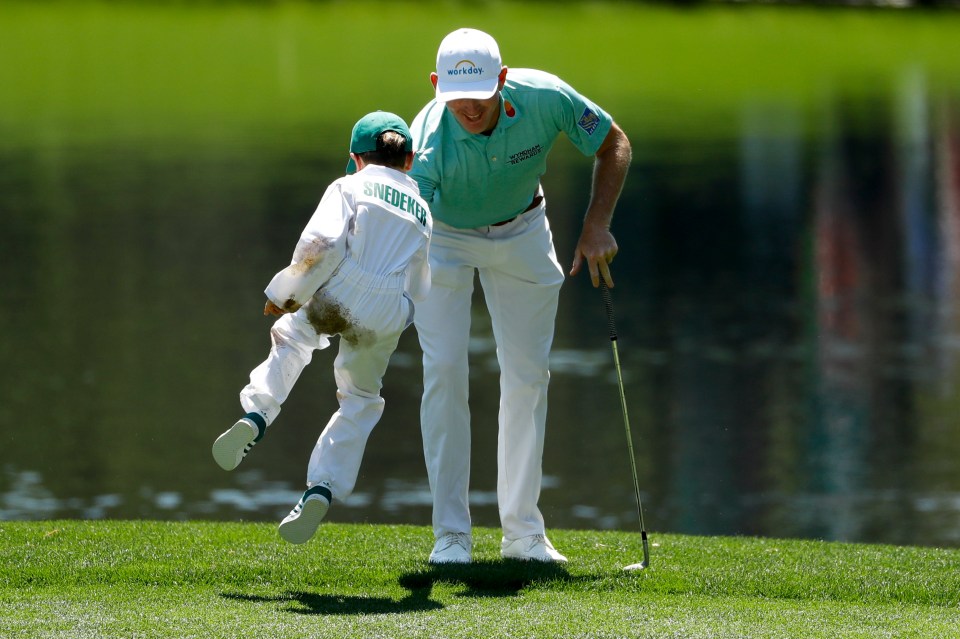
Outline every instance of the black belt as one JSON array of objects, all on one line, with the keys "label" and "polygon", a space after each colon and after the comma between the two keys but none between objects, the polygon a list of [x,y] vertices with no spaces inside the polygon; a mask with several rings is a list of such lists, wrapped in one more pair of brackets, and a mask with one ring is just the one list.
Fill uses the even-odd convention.
[{"label": "black belt", "polygon": [[513,217],[490,225],[491,226],[500,226],[505,225],[515,220],[521,215],[539,206],[543,200],[543,196],[539,194],[535,195],[528,207],[519,214]]}]

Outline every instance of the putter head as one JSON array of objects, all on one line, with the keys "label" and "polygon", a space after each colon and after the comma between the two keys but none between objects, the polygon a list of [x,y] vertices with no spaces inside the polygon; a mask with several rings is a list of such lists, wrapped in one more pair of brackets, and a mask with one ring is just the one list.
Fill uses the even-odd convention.
[{"label": "putter head", "polygon": [[646,569],[650,564],[648,542],[645,528],[642,533],[643,561],[623,567],[623,571],[636,571]]}]

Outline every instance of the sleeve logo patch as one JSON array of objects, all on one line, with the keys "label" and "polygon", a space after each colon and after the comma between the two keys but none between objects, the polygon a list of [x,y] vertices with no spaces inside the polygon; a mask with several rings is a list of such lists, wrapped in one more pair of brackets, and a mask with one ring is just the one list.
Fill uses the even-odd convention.
[{"label": "sleeve logo patch", "polygon": [[592,135],[600,123],[599,115],[589,108],[586,107],[578,122],[578,126],[585,131],[588,135]]}]

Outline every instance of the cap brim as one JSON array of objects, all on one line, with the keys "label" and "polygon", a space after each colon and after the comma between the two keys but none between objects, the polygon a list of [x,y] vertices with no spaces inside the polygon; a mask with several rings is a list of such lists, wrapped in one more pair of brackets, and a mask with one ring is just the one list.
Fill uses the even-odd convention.
[{"label": "cap brim", "polygon": [[499,84],[499,78],[489,79],[473,82],[445,82],[442,80],[438,80],[436,91],[436,100],[439,102],[446,102],[461,99],[467,99],[484,100],[492,97],[497,91]]}]

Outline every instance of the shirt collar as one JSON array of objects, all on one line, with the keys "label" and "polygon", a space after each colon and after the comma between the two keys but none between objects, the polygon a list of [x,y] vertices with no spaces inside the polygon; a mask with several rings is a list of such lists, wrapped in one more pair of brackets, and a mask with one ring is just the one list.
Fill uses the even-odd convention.
[{"label": "shirt collar", "polygon": [[381,165],[368,164],[354,175],[367,174],[373,177],[380,176],[403,182],[410,186],[416,188],[416,182],[404,171]]}]

